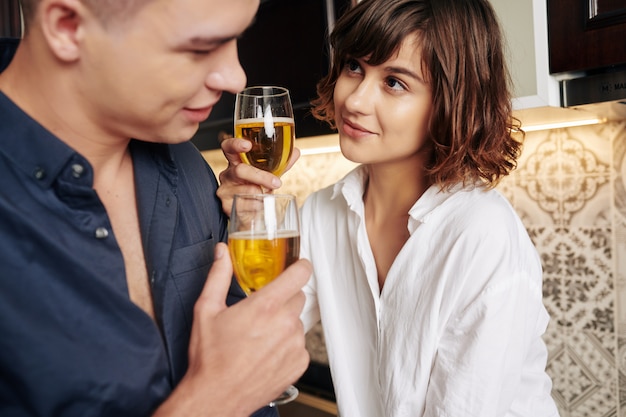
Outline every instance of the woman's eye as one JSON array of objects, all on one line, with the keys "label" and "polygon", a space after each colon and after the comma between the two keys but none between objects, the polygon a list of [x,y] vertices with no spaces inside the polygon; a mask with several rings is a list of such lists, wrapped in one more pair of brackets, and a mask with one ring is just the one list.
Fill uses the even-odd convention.
[{"label": "woman's eye", "polygon": [[392,89],[395,90],[404,90],[405,88],[405,86],[398,80],[394,78],[388,78],[386,82],[387,86]]},{"label": "woman's eye", "polygon": [[359,64],[358,61],[354,60],[355,59],[350,59],[346,61],[345,68],[350,72],[360,72],[360,68],[361,69]]}]

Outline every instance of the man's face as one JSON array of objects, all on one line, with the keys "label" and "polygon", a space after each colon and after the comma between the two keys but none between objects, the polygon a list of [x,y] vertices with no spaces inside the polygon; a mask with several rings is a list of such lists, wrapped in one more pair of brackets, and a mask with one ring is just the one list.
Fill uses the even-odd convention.
[{"label": "man's face", "polygon": [[189,139],[196,131],[200,122],[207,118],[213,106],[220,98],[223,91],[237,92],[245,86],[246,78],[237,56],[236,39],[250,24],[258,8],[259,0],[154,0],[123,22],[103,25],[96,19],[86,19],[78,77],[88,119],[109,135],[121,138],[133,138],[157,142],[176,143]]}]

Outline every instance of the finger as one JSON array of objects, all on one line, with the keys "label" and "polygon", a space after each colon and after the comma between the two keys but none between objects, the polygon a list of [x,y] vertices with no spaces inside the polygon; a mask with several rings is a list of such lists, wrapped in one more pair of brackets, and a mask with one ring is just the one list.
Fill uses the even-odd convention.
[{"label": "finger", "polygon": [[296,148],[294,147],[293,151],[285,171],[286,173],[292,167],[299,158],[301,156],[301,152],[299,148]]},{"label": "finger", "polygon": [[222,180],[222,185],[217,189],[216,193],[222,204],[222,209],[229,218],[232,210],[232,205],[235,194],[256,194],[261,192],[261,189],[259,185],[249,183],[243,184],[233,184]]},{"label": "finger", "polygon": [[206,310],[216,314],[226,308],[225,302],[232,278],[233,274],[232,264],[227,246],[224,242],[218,242],[215,248],[213,264],[208,274],[207,280],[197,302],[201,302]]},{"label": "finger", "polygon": [[[260,186],[264,187],[265,190],[273,190],[279,188],[282,184],[281,180],[278,177],[271,173],[246,164],[241,163],[237,165],[231,165],[219,174],[220,182],[222,185],[226,184],[235,185],[244,184]],[[255,192],[259,192],[258,186]]]},{"label": "finger", "polygon": [[251,148],[251,143],[247,140],[239,138],[227,138],[222,140],[220,144],[222,150],[226,158],[230,164],[237,164],[241,163],[240,153],[248,152]]}]

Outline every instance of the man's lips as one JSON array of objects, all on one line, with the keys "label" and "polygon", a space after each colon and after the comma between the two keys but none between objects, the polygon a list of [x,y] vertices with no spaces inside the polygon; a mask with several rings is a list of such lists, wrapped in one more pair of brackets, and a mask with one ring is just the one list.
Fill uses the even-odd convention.
[{"label": "man's lips", "polygon": [[190,121],[198,123],[202,122],[208,118],[213,108],[213,105],[201,108],[184,108],[184,112]]}]

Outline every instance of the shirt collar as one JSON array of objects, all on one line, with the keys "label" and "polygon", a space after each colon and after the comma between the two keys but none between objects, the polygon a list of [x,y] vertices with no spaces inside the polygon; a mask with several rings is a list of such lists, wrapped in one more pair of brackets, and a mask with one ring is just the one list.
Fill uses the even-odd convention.
[{"label": "shirt collar", "polygon": [[[4,94],[0,90],[0,119],[4,122],[0,123],[0,153],[15,164],[16,169],[22,170],[27,175],[35,180],[43,187],[49,188],[57,177],[72,158],[79,156],[75,151],[47,130],[22,110]],[[88,165],[88,161],[84,160],[84,164]]]},{"label": "shirt collar", "polygon": [[[414,232],[420,224],[427,222],[437,210],[440,207],[453,195],[463,187],[459,184],[445,191],[436,185],[431,185],[414,204],[408,212],[409,216],[407,227],[410,234]],[[345,198],[349,208],[354,211],[362,214],[364,210],[363,201],[363,196],[368,176],[368,171],[366,166],[360,165],[349,173],[334,185],[331,199],[334,199],[341,195]]]}]

